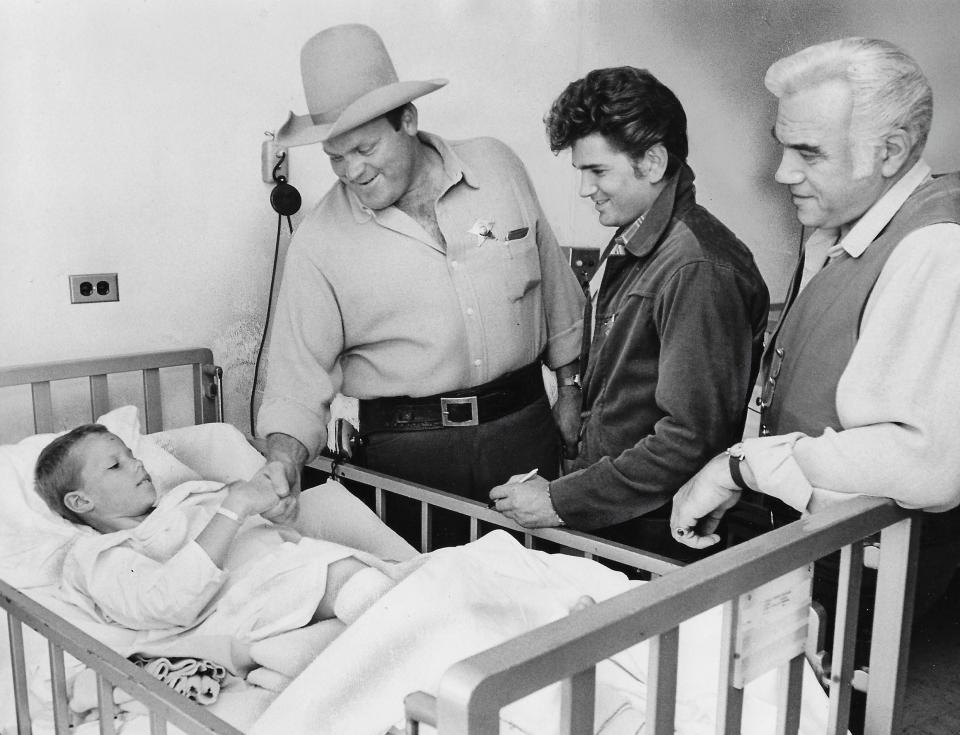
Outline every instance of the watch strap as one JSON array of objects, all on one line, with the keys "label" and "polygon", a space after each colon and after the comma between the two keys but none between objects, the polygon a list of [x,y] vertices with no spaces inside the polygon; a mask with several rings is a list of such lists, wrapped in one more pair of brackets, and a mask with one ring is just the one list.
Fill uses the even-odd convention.
[{"label": "watch strap", "polygon": [[741,454],[737,454],[727,450],[729,471],[733,481],[741,490],[748,491],[753,491],[746,483],[743,477],[740,465],[744,461],[745,457]]},{"label": "watch strap", "polygon": [[581,382],[579,374],[570,377],[562,378],[558,379],[558,387],[574,387],[581,388]]}]

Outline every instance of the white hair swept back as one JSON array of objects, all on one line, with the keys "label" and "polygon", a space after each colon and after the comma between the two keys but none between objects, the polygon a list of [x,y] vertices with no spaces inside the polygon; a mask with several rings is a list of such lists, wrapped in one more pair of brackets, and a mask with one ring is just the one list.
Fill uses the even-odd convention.
[{"label": "white hair swept back", "polygon": [[885,40],[852,37],[811,46],[775,62],[767,71],[764,82],[767,89],[778,98],[833,80],[842,80],[850,86],[853,100],[851,135],[861,143],[876,144],[887,134],[899,128],[906,130],[913,141],[912,150],[920,151],[924,147],[932,123],[933,97],[929,83],[916,61],[900,48]]}]

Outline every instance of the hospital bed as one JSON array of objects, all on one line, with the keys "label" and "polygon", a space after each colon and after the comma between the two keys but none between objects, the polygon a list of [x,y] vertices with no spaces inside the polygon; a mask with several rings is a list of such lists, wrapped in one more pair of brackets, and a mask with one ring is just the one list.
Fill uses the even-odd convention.
[{"label": "hospital bed", "polygon": [[[867,704],[867,733],[898,733],[904,692],[916,550],[913,516],[889,502],[860,497],[687,566],[563,528],[526,531],[481,504],[321,457],[312,466],[334,478],[370,488],[374,513],[383,518],[387,497],[397,493],[421,503],[421,543],[428,544],[434,508],[443,508],[467,515],[472,540],[495,528],[505,529],[530,550],[544,544],[582,557],[646,570],[654,579],[456,662],[446,670],[434,692],[412,691],[405,699],[407,733],[438,732],[442,735],[502,732],[502,709],[552,684],[557,693],[557,733],[594,733],[601,665],[622,652],[641,650],[645,661],[645,732],[673,734],[680,708],[678,676],[684,624],[712,611],[718,615],[719,663],[715,669],[716,716],[705,732],[746,733],[744,670],[747,662],[778,661],[764,677],[773,681],[771,733],[813,732],[801,722],[804,703],[821,696],[823,719],[816,732],[833,733],[846,731],[852,673],[852,653],[864,539],[880,533],[882,539]],[[0,602],[8,615],[9,647],[1,692],[11,690],[15,713],[0,711],[2,732],[35,733],[42,718],[53,733],[88,731],[71,727],[67,698],[71,673],[78,667],[94,672],[99,717],[90,732],[206,733],[236,735],[241,730],[174,691],[68,620],[44,593],[0,580]],[[0,401],[16,406],[11,391],[24,390],[23,407],[32,415],[30,432],[45,435],[109,413],[120,402],[137,404],[146,435],[167,430],[166,416],[199,426],[222,421],[221,374],[209,349],[205,348],[0,368]],[[827,696],[794,646],[784,660],[781,645],[757,653],[744,640],[745,605],[761,585],[782,583],[817,559],[840,548],[843,560],[835,639]],[[49,684],[49,712],[38,715],[28,679],[29,637],[38,633],[45,645]],[[134,731],[117,714],[114,701],[117,688],[147,709]],[[19,419],[4,415],[8,428]]]}]

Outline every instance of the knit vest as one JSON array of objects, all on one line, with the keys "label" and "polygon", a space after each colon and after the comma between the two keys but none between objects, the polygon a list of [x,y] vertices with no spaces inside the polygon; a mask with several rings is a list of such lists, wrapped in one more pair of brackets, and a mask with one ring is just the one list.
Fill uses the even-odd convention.
[{"label": "knit vest", "polygon": [[819,437],[827,427],[841,430],[836,404],[837,385],[857,342],[864,308],[885,263],[898,244],[910,233],[920,228],[939,223],[960,223],[960,173],[937,177],[924,183],[914,191],[889,223],[858,259],[844,252],[816,275],[788,307],[763,360],[761,435],[797,432]]}]

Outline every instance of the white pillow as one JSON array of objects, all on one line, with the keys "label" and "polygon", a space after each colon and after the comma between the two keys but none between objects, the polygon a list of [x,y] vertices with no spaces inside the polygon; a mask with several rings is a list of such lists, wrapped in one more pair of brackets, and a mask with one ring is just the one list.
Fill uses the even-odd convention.
[{"label": "white pillow", "polygon": [[[16,444],[0,446],[0,577],[22,589],[58,583],[61,575],[62,562],[66,544],[78,533],[84,532],[85,528],[74,525],[51,510],[34,490],[34,467],[42,449],[60,434],[40,434],[27,437]],[[201,479],[199,475],[149,438],[141,434],[137,407],[127,405],[103,415],[98,420],[127,444],[135,455],[143,461],[159,492],[163,492],[185,481]]]},{"label": "white pillow", "polygon": [[264,465],[265,459],[249,442],[244,434],[233,425],[222,423],[205,423],[149,434],[148,438],[183,463],[199,473],[202,479],[227,483],[237,480],[248,480]]}]

